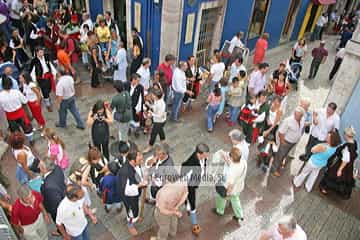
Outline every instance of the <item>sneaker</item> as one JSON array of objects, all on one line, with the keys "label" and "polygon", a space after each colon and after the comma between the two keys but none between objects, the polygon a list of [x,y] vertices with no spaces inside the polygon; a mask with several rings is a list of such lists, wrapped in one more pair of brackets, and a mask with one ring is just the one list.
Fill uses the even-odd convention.
[{"label": "sneaker", "polygon": [[109,210],[107,206],[104,206],[104,209],[106,213],[109,213],[110,212],[110,208]]},{"label": "sneaker", "polygon": [[60,128],[66,128],[66,126],[63,126],[58,123],[55,123],[55,127]]}]

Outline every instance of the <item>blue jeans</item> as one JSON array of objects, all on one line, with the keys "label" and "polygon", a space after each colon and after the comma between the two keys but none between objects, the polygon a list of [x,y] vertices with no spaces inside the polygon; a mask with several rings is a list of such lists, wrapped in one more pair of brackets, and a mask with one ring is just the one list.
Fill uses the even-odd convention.
[{"label": "blue jeans", "polygon": [[176,92],[174,90],[174,97],[172,105],[172,109],[171,116],[172,120],[178,120],[178,114],[181,107],[182,102],[184,95],[184,93]]},{"label": "blue jeans", "polygon": [[230,121],[234,123],[238,120],[237,119],[239,113],[240,107],[229,106],[230,108]]},{"label": "blue jeans", "polygon": [[219,82],[211,81],[209,87],[208,91],[209,89],[209,94],[213,92],[215,88],[215,86],[219,84]]},{"label": "blue jeans", "polygon": [[207,113],[207,125],[208,129],[213,129],[214,122],[214,118],[216,114],[217,113],[219,108],[219,104],[217,105],[210,105],[209,103]]},{"label": "blue jeans", "polygon": [[61,101],[59,112],[59,126],[62,127],[66,127],[67,111],[68,110],[71,112],[76,121],[77,125],[77,126],[82,128],[84,127],[84,123],[81,118],[79,111],[76,106],[75,102],[75,98],[74,96],[72,97]]},{"label": "blue jeans", "polygon": [[73,237],[72,235],[71,239],[74,240],[90,240],[89,232],[88,229],[88,225],[87,225],[81,234],[78,236]]},{"label": "blue jeans", "polygon": [[313,41],[318,40],[320,39],[320,35],[321,27],[317,26],[315,26],[313,33],[312,32],[310,40]]}]

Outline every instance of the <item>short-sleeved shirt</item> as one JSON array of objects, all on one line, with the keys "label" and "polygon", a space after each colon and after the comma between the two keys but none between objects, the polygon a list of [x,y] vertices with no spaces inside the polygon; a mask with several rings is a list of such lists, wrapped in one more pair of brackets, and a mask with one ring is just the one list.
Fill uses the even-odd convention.
[{"label": "short-sleeved shirt", "polygon": [[159,71],[163,71],[166,77],[166,82],[168,86],[171,86],[173,74],[173,70],[171,66],[170,65],[168,66],[164,63],[163,63],[159,65],[157,70]]},{"label": "short-sleeved shirt", "polygon": [[282,123],[279,128],[279,133],[284,134],[285,136],[285,140],[290,143],[297,143],[300,139],[303,133],[304,125],[304,121],[301,121],[300,124],[297,122],[293,115],[287,117]]},{"label": "short-sleeved shirt", "polygon": [[210,71],[210,72],[212,76],[212,81],[214,82],[218,82],[222,79],[225,68],[225,64],[222,62],[218,62],[220,63],[216,63],[211,66]]},{"label": "short-sleeved shirt", "polygon": [[30,84],[24,84],[23,87],[23,93],[29,102],[33,102],[38,100],[37,97],[36,93],[32,89],[37,87],[35,83],[33,82],[28,83]]},{"label": "short-sleeved shirt", "polygon": [[322,61],[323,58],[328,56],[328,52],[325,48],[321,47],[317,47],[312,50],[312,54],[313,58],[314,58],[319,61]]},{"label": "short-sleeved shirt", "polygon": [[60,64],[67,70],[69,70],[69,67],[71,63],[71,61],[70,57],[68,53],[66,53],[66,51],[62,49],[59,49],[57,53],[57,57],[59,64]]},{"label": "short-sleeved shirt", "polygon": [[68,75],[65,75],[60,77],[56,86],[56,96],[60,96],[61,97],[65,100],[70,98],[74,96],[75,94],[74,81],[73,77],[72,77]]},{"label": "short-sleeved shirt", "polygon": [[84,208],[84,203],[85,199],[83,198],[79,200],[75,201],[71,201],[66,196],[60,203],[57,210],[56,223],[56,224],[60,225],[63,224],[68,234],[73,237],[79,236],[84,230],[88,223],[85,215]]},{"label": "short-sleeved shirt", "polygon": [[19,225],[23,226],[33,224],[38,218],[41,213],[41,211],[39,205],[43,202],[43,198],[41,194],[35,191],[32,191],[32,195],[34,196],[34,202],[32,206],[28,206],[23,203],[18,199],[16,200],[12,207],[11,218],[11,223],[15,225]]},{"label": "short-sleeved shirt", "polygon": [[27,102],[27,100],[25,96],[18,90],[11,89],[10,91],[1,91],[0,94],[0,107],[6,112],[13,112],[21,108],[22,106],[22,104],[26,104]]},{"label": "short-sleeved shirt", "polygon": [[328,116],[327,118],[326,109],[324,108],[317,111],[318,115],[318,124],[313,126],[311,130],[311,135],[321,141],[325,141],[327,136],[329,132],[333,131],[334,129],[338,129],[339,131],[340,125],[340,118],[338,114],[336,113],[332,114],[329,118]]},{"label": "short-sleeved shirt", "polygon": [[266,82],[266,78],[265,74],[263,75],[259,70],[255,72],[254,72],[251,74],[248,86],[248,88],[253,88],[254,95],[256,95],[261,91],[265,89]]},{"label": "short-sleeved shirt", "polygon": [[306,234],[302,228],[298,225],[296,227],[294,234],[289,238],[283,238],[283,237],[279,232],[278,226],[277,224],[271,228],[267,233],[267,235],[271,236],[271,239],[274,240],[307,240],[307,238]]}]

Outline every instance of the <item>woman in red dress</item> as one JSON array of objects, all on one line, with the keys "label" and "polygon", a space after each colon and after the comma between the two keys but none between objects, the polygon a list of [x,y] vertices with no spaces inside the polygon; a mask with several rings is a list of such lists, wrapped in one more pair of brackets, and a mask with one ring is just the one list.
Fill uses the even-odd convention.
[{"label": "woman in red dress", "polygon": [[265,57],[265,53],[268,47],[268,41],[269,35],[268,33],[264,33],[258,40],[255,47],[254,55],[253,60],[253,64],[256,65],[263,62]]}]

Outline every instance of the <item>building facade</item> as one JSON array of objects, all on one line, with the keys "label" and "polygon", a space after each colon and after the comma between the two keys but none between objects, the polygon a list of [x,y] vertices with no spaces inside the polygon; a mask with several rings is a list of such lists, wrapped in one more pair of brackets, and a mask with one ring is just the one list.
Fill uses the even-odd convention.
[{"label": "building facade", "polygon": [[312,31],[315,25],[317,18],[321,13],[324,6],[336,3],[336,0],[83,0],[93,19],[107,10],[112,12],[119,25],[120,30],[126,35],[129,44],[131,27],[137,27],[144,41],[145,54],[151,58],[155,67],[168,53],[172,53],[180,60],[186,60],[188,56],[193,55],[197,56],[200,64],[204,64],[214,49],[220,49],[226,40],[231,40],[235,33],[240,31],[244,32],[243,41],[251,51],[254,47],[259,37],[265,32],[270,33],[269,49],[286,42],[297,39]]}]

